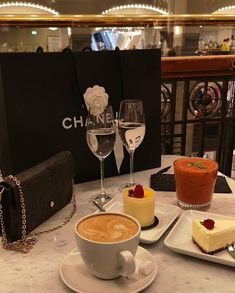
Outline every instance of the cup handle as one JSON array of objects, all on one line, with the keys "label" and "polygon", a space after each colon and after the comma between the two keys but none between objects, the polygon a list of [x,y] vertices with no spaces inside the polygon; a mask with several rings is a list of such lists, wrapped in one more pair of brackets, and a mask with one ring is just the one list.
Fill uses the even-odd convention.
[{"label": "cup handle", "polygon": [[125,250],[127,251],[123,251],[119,252],[119,257],[120,271],[120,275],[126,277],[135,272],[136,265],[135,260],[133,254],[129,251]]}]

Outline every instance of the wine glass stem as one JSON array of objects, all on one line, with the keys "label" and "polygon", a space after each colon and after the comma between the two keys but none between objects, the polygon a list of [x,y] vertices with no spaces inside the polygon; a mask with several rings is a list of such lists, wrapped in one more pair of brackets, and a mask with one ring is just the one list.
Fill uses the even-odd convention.
[{"label": "wine glass stem", "polygon": [[135,184],[133,178],[134,162],[134,155],[135,149],[131,150],[130,151],[130,180],[129,185],[131,186]]},{"label": "wine glass stem", "polygon": [[101,189],[100,194],[104,195],[105,194],[104,183],[104,158],[99,158],[100,162],[100,168],[101,184]]}]

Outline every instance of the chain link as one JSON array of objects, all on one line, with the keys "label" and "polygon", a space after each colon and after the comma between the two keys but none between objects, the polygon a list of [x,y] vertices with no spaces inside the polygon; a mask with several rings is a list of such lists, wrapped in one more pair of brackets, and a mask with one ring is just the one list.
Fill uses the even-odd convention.
[{"label": "chain link", "polygon": [[71,219],[76,212],[77,208],[76,205],[76,201],[74,189],[74,185],[73,184],[72,197],[72,209],[71,213],[67,216],[63,222],[56,226],[45,230],[27,234],[27,213],[24,201],[24,196],[22,188],[21,183],[15,176],[10,175],[5,178],[14,182],[16,186],[19,193],[19,199],[21,207],[21,220],[22,218],[21,225],[21,239],[14,242],[8,242],[4,222],[3,215],[3,211],[1,202],[3,193],[5,189],[4,185],[0,191],[0,222],[2,233],[2,240],[3,248],[13,250],[20,252],[25,253],[29,252],[37,241],[37,238],[34,236],[37,236],[51,232],[57,230],[67,224]]}]

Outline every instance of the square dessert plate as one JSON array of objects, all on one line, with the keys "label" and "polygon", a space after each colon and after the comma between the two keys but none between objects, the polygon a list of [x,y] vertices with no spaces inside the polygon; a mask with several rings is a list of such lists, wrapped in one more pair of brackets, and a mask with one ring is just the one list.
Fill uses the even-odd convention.
[{"label": "square dessert plate", "polygon": [[213,255],[205,254],[193,243],[192,238],[192,220],[195,219],[202,221],[207,218],[210,218],[214,220],[231,219],[235,220],[234,218],[226,216],[204,212],[197,211],[193,210],[185,211],[176,224],[166,238],[164,244],[170,249],[176,252],[209,261],[235,267],[235,259],[232,258],[227,250],[224,250]]},{"label": "square dessert plate", "polygon": [[[158,241],[163,234],[174,221],[176,219],[180,212],[180,208],[176,206],[166,204],[158,202],[156,202],[155,209],[155,215],[158,219],[159,221],[158,225],[153,228],[146,230],[141,231],[140,240],[141,243],[150,244],[155,242]],[[122,197],[120,196],[116,196],[116,197],[105,205],[105,209],[110,212],[123,212],[123,206]]]}]

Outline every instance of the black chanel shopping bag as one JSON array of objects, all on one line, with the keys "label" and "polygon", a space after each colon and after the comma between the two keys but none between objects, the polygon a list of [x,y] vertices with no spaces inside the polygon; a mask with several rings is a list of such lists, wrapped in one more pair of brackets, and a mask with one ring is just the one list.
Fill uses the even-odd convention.
[{"label": "black chanel shopping bag", "polygon": [[[161,166],[160,138],[160,50],[133,50],[131,51],[121,51],[48,53],[38,54],[34,53],[0,54],[1,79],[0,84],[0,167],[4,176],[20,172],[42,161],[63,150],[70,150],[75,160],[76,176],[76,182],[81,182],[99,178],[99,161],[91,152],[88,147],[86,141],[85,123],[87,112],[83,96],[87,88],[96,85],[104,87],[109,96],[109,102],[117,113],[121,99],[143,99],[146,121],[146,132],[144,140],[135,152],[135,171]],[[105,176],[113,176],[118,174],[113,152],[105,161]],[[121,167],[121,173],[129,172],[129,156],[126,151]]]}]

